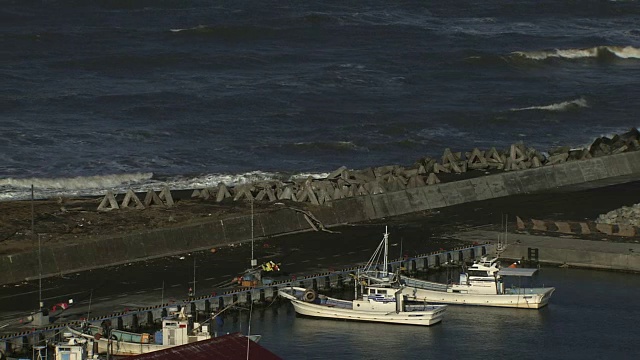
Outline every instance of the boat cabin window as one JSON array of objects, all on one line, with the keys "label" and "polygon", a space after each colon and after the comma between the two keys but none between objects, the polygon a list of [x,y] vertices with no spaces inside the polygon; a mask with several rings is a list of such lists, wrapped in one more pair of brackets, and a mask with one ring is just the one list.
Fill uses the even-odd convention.
[{"label": "boat cabin window", "polygon": [[385,290],[378,290],[378,294],[387,294],[387,291]]},{"label": "boat cabin window", "polygon": [[479,276],[484,277],[489,276],[487,271],[471,270],[468,271],[469,276]]}]

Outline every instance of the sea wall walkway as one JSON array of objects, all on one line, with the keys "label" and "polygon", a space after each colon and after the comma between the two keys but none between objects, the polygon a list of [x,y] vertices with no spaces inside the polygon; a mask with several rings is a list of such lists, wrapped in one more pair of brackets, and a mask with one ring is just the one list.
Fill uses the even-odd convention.
[{"label": "sea wall walkway", "polygon": [[443,183],[415,187],[396,191],[337,199],[315,206],[307,204],[298,208],[274,205],[273,210],[256,214],[252,222],[251,214],[225,218],[212,218],[188,225],[142,231],[97,239],[65,246],[51,246],[29,252],[0,256],[0,284],[14,283],[39,277],[39,257],[42,261],[42,276],[50,276],[199,250],[236,242],[249,241],[253,235],[257,238],[313,230],[351,223],[357,223],[494,198],[537,192],[555,191],[568,187],[593,188],[640,180],[640,151],[630,151],[616,154],[514,171],[503,172]]}]

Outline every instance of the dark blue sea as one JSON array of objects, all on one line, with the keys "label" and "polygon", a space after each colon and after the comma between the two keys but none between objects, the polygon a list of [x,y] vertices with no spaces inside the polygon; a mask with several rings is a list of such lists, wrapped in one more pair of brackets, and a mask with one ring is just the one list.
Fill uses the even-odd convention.
[{"label": "dark blue sea", "polygon": [[102,194],[107,190],[158,188],[166,183],[173,189],[196,188],[264,179],[288,180],[310,176],[321,177],[342,166],[354,169],[395,164],[408,167],[424,156],[440,157],[445,150],[504,149],[517,141],[543,152],[560,145],[583,147],[598,137],[621,133],[638,125],[637,110],[640,103],[640,4],[636,1],[473,1],[331,1],[93,0],[0,0],[0,200],[27,198],[34,183],[37,197]]}]

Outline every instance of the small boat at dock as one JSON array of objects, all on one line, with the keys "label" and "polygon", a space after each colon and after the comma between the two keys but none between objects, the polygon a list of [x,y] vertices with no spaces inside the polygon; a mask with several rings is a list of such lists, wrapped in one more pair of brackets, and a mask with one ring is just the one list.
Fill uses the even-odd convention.
[{"label": "small boat at dock", "polygon": [[396,284],[405,288],[404,293],[409,301],[424,302],[439,304],[470,305],[534,309],[538,309],[547,305],[551,296],[556,289],[553,287],[532,287],[522,286],[528,284],[539,269],[535,268],[519,268],[515,265],[503,268],[497,258],[482,257],[470,266],[466,267],[460,272],[458,282],[447,284],[418,279],[388,271],[387,254],[389,232],[385,231],[383,239],[376,252],[360,274],[361,278],[378,285],[384,284],[389,285]]},{"label": "small boat at dock", "polygon": [[366,286],[362,296],[354,300],[345,300],[317,294],[312,290],[299,287],[288,287],[279,289],[279,296],[290,300],[297,314],[307,316],[319,318],[375,322],[396,324],[429,326],[441,322],[446,310],[446,305],[410,304],[403,301],[402,288],[398,289],[381,286]]},{"label": "small boat at dock", "polygon": [[[388,282],[372,282],[358,275],[354,276],[354,300],[339,299],[321,294],[317,294],[314,290],[301,287],[285,287],[278,290],[279,296],[290,300],[297,314],[307,316],[319,318],[349,320],[411,325],[419,325],[428,326],[441,322],[446,310],[446,305],[436,305],[413,303],[408,303],[407,287],[396,283]],[[379,245],[372,258],[377,258],[377,253],[381,252],[383,248]],[[384,251],[386,260],[387,247],[385,242]]]},{"label": "small boat at dock", "polygon": [[[110,323],[103,326],[97,326],[86,323],[77,328],[68,326],[66,330],[74,336],[89,339],[97,344],[97,353],[119,356],[129,356],[143,354],[209,339],[213,337],[207,325],[194,322],[191,327],[183,308],[172,312],[170,316],[162,320],[162,329],[154,334],[129,332],[124,330],[110,329]],[[260,341],[261,335],[248,335],[249,339],[256,342]]]},{"label": "small boat at dock", "polygon": [[[423,301],[434,303],[503,307],[532,309],[538,309],[547,305],[555,289],[554,287],[530,287],[522,286],[523,281],[528,282],[538,272],[537,268],[515,268],[510,267],[502,268],[497,258],[482,257],[460,273],[458,283],[444,284],[411,278],[403,275],[399,275],[399,282],[411,289],[408,294],[410,300]],[[511,285],[504,285],[510,280]]]}]

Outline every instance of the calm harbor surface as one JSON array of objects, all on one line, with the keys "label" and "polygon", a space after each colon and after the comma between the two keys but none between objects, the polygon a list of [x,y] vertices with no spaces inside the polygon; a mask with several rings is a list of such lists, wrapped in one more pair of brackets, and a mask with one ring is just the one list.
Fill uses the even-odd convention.
[{"label": "calm harbor surface", "polygon": [[[264,309],[254,309],[251,315],[251,333],[262,334],[261,344],[285,359],[363,359],[367,358],[394,359],[514,358],[521,359],[636,359],[640,357],[640,350],[637,345],[640,310],[634,305],[640,294],[640,276],[633,274],[576,269],[542,268],[537,280],[540,285],[553,286],[557,288],[548,306],[540,310],[531,310],[454,306],[449,307],[445,320],[440,324],[430,327],[400,326],[314,319],[296,316],[292,306],[285,302],[276,303]],[[225,318],[224,331],[248,331],[249,316],[246,312]]]}]

